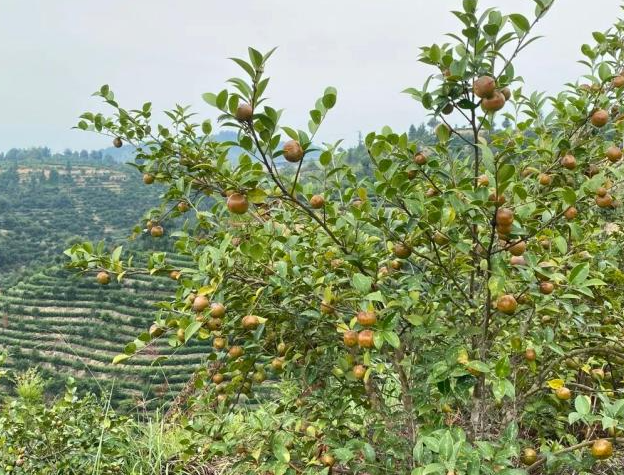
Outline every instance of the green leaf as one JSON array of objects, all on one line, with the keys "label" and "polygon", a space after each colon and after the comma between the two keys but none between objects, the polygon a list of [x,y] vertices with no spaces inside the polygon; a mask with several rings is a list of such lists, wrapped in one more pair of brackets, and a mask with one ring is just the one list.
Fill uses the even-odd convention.
[{"label": "green leaf", "polygon": [[598,72],[600,79],[604,82],[611,78],[612,74],[611,69],[607,63],[603,62],[604,63],[601,63],[599,67]]},{"label": "green leaf", "polygon": [[384,338],[386,342],[390,345],[395,348],[399,348],[400,344],[400,339],[398,335],[394,332],[388,331],[384,333]]},{"label": "green leaf", "polygon": [[113,358],[112,363],[113,364],[115,365],[120,363],[130,358],[133,355],[123,354],[118,354]]},{"label": "green leaf", "polygon": [[185,342],[190,340],[190,339],[201,327],[203,322],[193,321],[190,325],[186,327],[184,334],[185,340]]},{"label": "green leaf", "polygon": [[354,289],[355,288],[360,292],[364,294],[370,292],[372,283],[372,279],[371,278],[360,273],[354,274],[352,281]]},{"label": "green leaf", "polygon": [[580,414],[584,416],[589,415],[591,411],[591,405],[590,401],[588,397],[584,395],[578,395],[575,399],[574,403],[576,411]]},{"label": "green leaf", "polygon": [[528,32],[530,29],[530,24],[527,18],[520,14],[516,13],[508,15],[509,17],[515,27],[519,30],[524,33]]},{"label": "green leaf", "polygon": [[329,151],[325,151],[320,154],[319,161],[320,162],[322,166],[326,166],[330,164],[332,159],[332,155]]},{"label": "green leaf", "polygon": [[575,285],[579,285],[584,282],[587,278],[589,274],[589,263],[581,263],[574,267],[570,273],[568,277],[568,282]]},{"label": "green leaf", "polygon": [[286,464],[290,462],[290,453],[280,438],[273,446],[273,453],[277,459],[281,462]]},{"label": "green leaf", "polygon": [[328,109],[331,109],[336,104],[337,96],[334,94],[327,94],[323,96],[322,101],[323,105]]}]

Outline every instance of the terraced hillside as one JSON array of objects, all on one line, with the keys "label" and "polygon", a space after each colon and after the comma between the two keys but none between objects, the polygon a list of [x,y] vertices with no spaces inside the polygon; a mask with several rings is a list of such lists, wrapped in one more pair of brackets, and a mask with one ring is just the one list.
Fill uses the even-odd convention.
[{"label": "terraced hillside", "polygon": [[18,281],[36,268],[43,268],[61,255],[71,241],[81,239],[104,239],[113,241],[125,238],[141,217],[141,211],[149,207],[149,203],[156,203],[158,189],[143,185],[139,174],[127,165],[121,165],[64,159],[61,155],[38,161],[29,160],[22,162],[0,160],[0,289]]},{"label": "terraced hillside", "polygon": [[[111,365],[112,358],[142,331],[148,328],[154,318],[152,302],[171,294],[173,284],[168,278],[140,276],[127,280],[121,285],[113,283],[105,287],[99,286],[89,279],[76,278],[59,267],[51,267],[10,288],[0,296],[0,345],[9,351],[8,365],[16,368],[39,367],[50,380],[48,390],[55,393],[61,391],[66,377],[70,374],[80,380],[80,388],[98,393],[107,392],[112,388],[115,403],[129,409],[159,406],[173,393],[177,393],[188,379],[195,365],[201,362],[205,348],[201,342],[177,348],[170,347],[165,339],[161,339],[145,353],[121,365]],[[152,366],[155,358],[161,355],[173,356]]]}]

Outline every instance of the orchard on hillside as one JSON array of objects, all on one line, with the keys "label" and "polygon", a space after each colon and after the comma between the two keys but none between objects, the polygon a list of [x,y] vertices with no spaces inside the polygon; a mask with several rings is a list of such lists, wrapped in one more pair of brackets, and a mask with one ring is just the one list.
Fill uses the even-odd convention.
[{"label": "orchard on hillside", "polygon": [[[337,99],[337,91],[329,86],[309,113],[308,130],[296,130],[280,123],[282,111],[266,99],[268,54],[249,48],[249,60],[234,59],[246,76],[228,80],[229,88],[203,98],[220,111],[219,124],[238,133],[235,142],[213,141],[210,120],[197,124],[185,106],[169,110],[170,125],[152,125],[150,103],[134,111],[121,108],[107,85],[96,94],[115,110],[113,118],[86,112],[77,127],[102,133],[136,146],[136,166],[146,182],[164,185],[161,207],[146,212],[147,232],[175,240],[175,251],[193,257],[194,267],[175,269],[163,253],[153,253],[147,269],[137,268],[119,247],[109,254],[85,242],[66,251],[73,268],[122,281],[135,273],[176,273],[177,294],[160,305],[152,327],[127,346],[114,362],[120,363],[164,337],[175,347],[195,338],[206,341],[206,362],[189,386],[187,424],[215,441],[201,453],[233,455],[240,473],[481,474],[590,473],[615,467],[624,437],[622,294],[620,208],[624,70],[624,22],[603,33],[594,32],[595,44],[582,46],[587,75],[555,96],[525,92],[512,61],[536,40],[531,30],[548,11],[552,1],[536,0],[535,18],[478,9],[477,0],[464,0],[459,11],[460,33],[448,35],[451,42],[423,47],[419,60],[434,71],[423,87],[405,90],[439,121],[436,144],[425,147],[386,127],[365,137],[373,175],[359,176],[346,161],[339,143],[317,145],[316,134]],[[252,411],[237,409],[261,387],[279,380],[283,393],[275,420],[255,421],[258,436],[242,440],[222,432],[223,422],[208,427],[194,422],[196,412],[215,411],[217,421],[232,415],[254,422]],[[175,229],[170,222],[188,211],[184,225]],[[497,126],[505,118],[511,125],[502,129]]]}]

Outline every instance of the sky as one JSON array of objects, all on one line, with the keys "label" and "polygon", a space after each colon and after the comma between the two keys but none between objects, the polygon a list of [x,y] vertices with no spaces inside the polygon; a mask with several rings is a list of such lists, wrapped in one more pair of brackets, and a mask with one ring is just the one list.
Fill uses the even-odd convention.
[{"label": "sky", "polygon": [[[401,91],[407,87],[419,87],[433,70],[417,61],[420,46],[444,41],[445,32],[459,31],[459,21],[448,11],[461,8],[461,0],[219,0],[108,0],[101,2],[78,0],[0,0],[0,152],[15,147],[48,146],[55,150],[109,147],[109,138],[71,129],[83,111],[104,111],[98,99],[90,96],[101,84],[109,84],[123,106],[131,109],[151,100],[158,111],[179,104],[192,105],[200,120],[217,116],[201,99],[202,92],[220,92],[228,78],[239,74],[237,66],[226,58],[246,55],[247,45],[263,51],[278,46],[266,72],[272,78],[267,92],[273,107],[285,109],[284,125],[305,128],[308,112],[327,85],[338,88],[338,102],[319,133],[320,140],[356,143],[359,132],[365,133],[388,125],[399,131],[426,120],[422,107]],[[516,62],[516,72],[524,77],[527,89],[555,92],[585,72],[578,62],[581,44],[592,42],[591,32],[608,28],[621,12],[619,0],[557,0],[549,15],[539,23],[536,32],[546,37],[528,48]],[[507,13],[533,14],[533,0],[481,0],[481,6],[497,6]]]}]

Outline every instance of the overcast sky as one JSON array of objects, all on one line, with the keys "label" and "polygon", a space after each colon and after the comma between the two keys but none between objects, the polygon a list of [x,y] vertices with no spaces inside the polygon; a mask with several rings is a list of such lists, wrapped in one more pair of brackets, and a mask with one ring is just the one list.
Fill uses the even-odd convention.
[{"label": "overcast sky", "polygon": [[[267,70],[272,79],[268,92],[275,107],[286,109],[285,118],[292,126],[305,127],[310,107],[328,84],[339,88],[338,103],[319,135],[322,140],[331,141],[343,138],[353,144],[360,130],[365,133],[387,124],[400,131],[424,119],[424,113],[413,100],[399,92],[408,86],[420,86],[431,69],[417,62],[418,47],[443,40],[446,32],[458,30],[458,21],[447,11],[461,7],[461,0],[218,0],[108,0],[99,2],[80,0],[0,0],[0,152],[13,147],[48,145],[54,150],[108,147],[109,139],[71,129],[82,111],[98,109],[99,103],[89,94],[108,82],[123,106],[131,108],[151,99],[157,109],[168,108],[177,103],[194,105],[202,120],[215,114],[201,99],[201,93],[221,90],[226,79],[238,73],[236,66],[225,58],[245,55],[248,44],[262,50],[280,46]],[[582,43],[591,41],[591,31],[606,29],[620,13],[619,0],[558,0],[550,13],[538,26],[538,33],[547,36],[527,49],[516,63],[516,71],[525,77],[527,88],[554,91],[584,72],[578,61]],[[481,0],[483,6],[498,5],[506,12],[533,13],[533,0]]]}]

